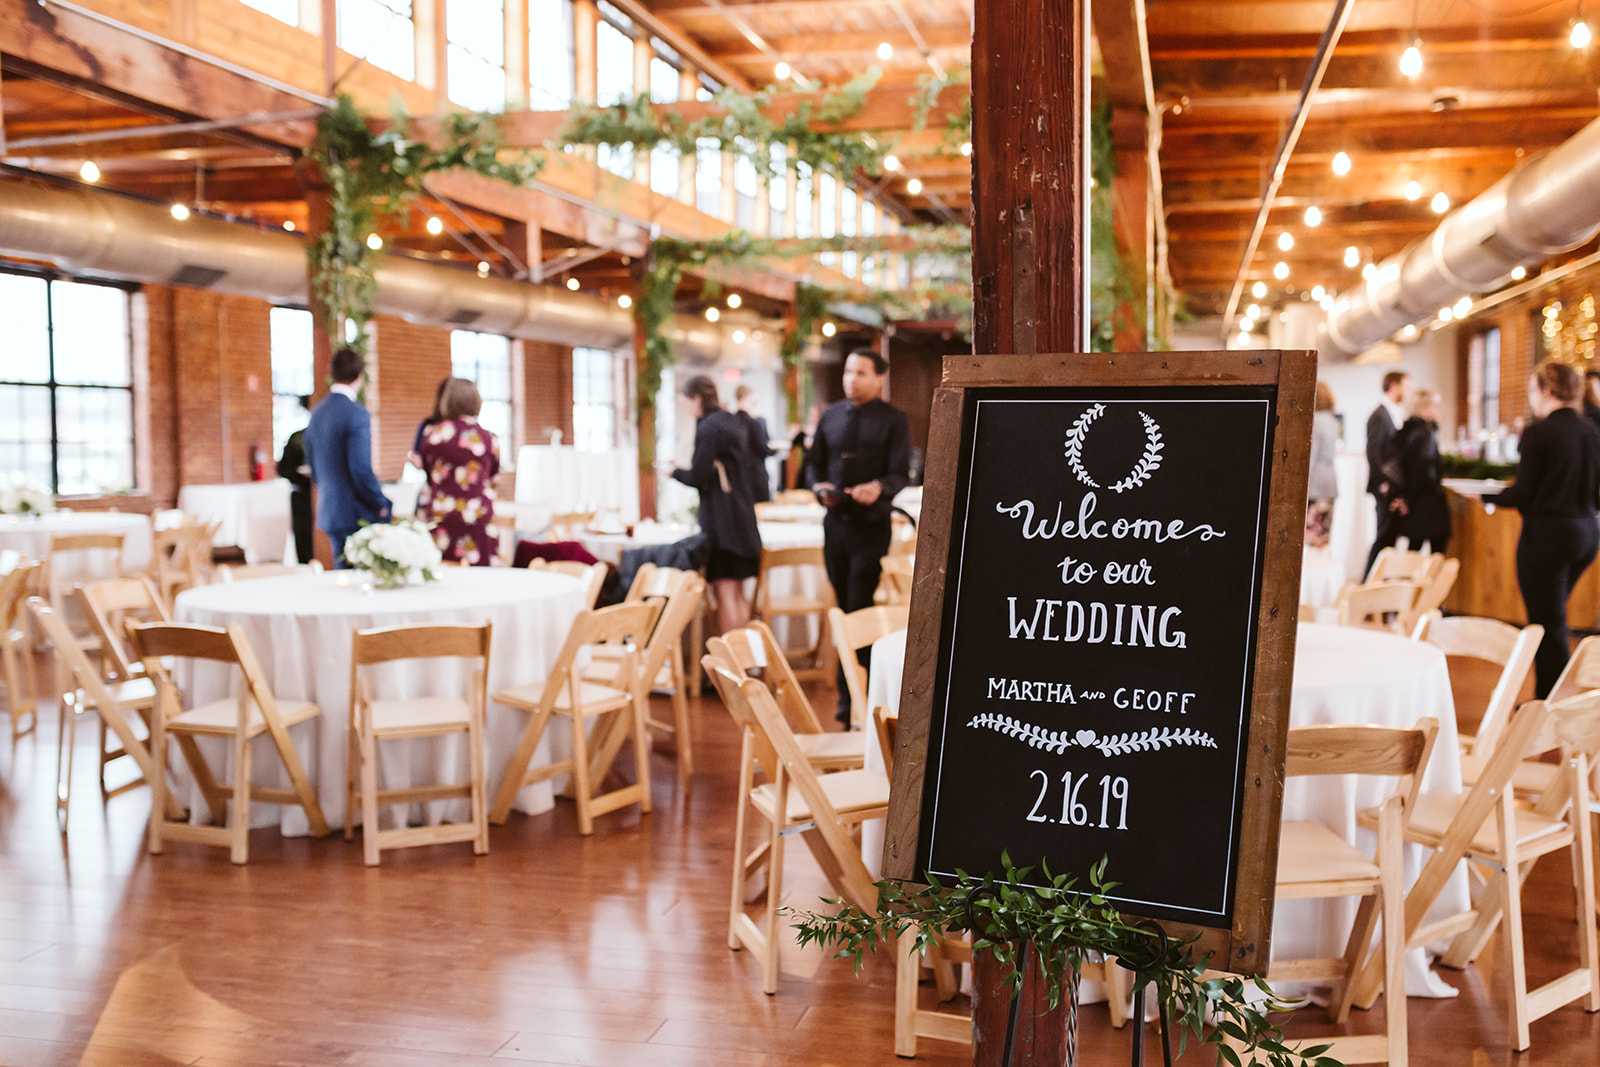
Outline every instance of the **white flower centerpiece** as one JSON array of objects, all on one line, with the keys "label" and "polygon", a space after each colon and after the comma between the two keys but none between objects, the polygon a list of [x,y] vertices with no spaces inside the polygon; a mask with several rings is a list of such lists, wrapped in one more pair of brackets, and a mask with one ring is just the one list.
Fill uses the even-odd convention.
[{"label": "white flower centerpiece", "polygon": [[0,514],[15,515],[32,515],[52,513],[56,510],[55,500],[49,493],[18,484],[0,491]]},{"label": "white flower centerpiece", "polygon": [[387,590],[441,580],[442,555],[432,536],[428,525],[415,519],[400,519],[387,524],[373,524],[362,527],[345,542],[344,557],[351,567],[369,573],[374,586]]}]

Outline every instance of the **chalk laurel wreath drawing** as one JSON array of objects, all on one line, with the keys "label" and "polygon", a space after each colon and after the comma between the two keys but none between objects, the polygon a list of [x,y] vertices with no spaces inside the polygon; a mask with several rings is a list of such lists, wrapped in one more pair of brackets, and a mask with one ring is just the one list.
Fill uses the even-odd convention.
[{"label": "chalk laurel wreath drawing", "polygon": [[[1145,426],[1146,444],[1140,459],[1125,477],[1111,485],[1112,492],[1120,493],[1142,486],[1161,465],[1164,444],[1159,425],[1147,413],[1140,411],[1139,416]],[[1083,466],[1082,451],[1090,428],[1105,412],[1105,405],[1096,403],[1074,422],[1067,433],[1064,454],[1073,473],[1087,487],[1097,489],[1101,487]]]},{"label": "chalk laurel wreath drawing", "polygon": [[1005,714],[985,712],[975,715],[968,725],[972,728],[986,728],[1024,742],[1035,748],[1054,753],[1063,753],[1073,747],[1097,748],[1105,757],[1118,756],[1176,746],[1218,747],[1216,740],[1205,732],[1192,729],[1153,728],[1142,731],[1112,735],[1098,735],[1092,730],[1085,729],[1052,731]]}]

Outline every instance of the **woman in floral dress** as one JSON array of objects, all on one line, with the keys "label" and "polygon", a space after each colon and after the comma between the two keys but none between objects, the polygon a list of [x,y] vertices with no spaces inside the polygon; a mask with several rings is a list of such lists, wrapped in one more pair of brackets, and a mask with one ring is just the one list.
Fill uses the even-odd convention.
[{"label": "woman in floral dress", "polygon": [[444,389],[439,404],[441,420],[425,431],[419,452],[428,481],[419,494],[418,516],[434,525],[433,534],[445,561],[487,566],[497,561],[497,538],[490,528],[495,496],[492,482],[500,467],[496,438],[476,422],[482,404],[478,388],[468,380],[453,377]]}]

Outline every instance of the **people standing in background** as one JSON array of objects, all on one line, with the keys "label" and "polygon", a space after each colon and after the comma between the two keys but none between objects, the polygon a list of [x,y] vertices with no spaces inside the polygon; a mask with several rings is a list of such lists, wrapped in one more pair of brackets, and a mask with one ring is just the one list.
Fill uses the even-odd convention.
[{"label": "people standing in background", "polygon": [[455,379],[451,376],[447,376],[438,384],[430,414],[420,423],[415,434],[412,448],[406,461],[423,470],[421,454],[425,436],[430,428],[443,421],[442,402],[447,390]]},{"label": "people standing in background", "polygon": [[[311,489],[312,484],[306,459],[303,428],[292,432],[276,465],[277,476],[290,482],[292,487],[290,499],[292,528],[298,562],[303,565],[310,563],[314,557],[314,534]],[[298,398],[302,408],[309,411],[311,398],[308,394]]]},{"label": "people standing in background", "polygon": [[766,466],[766,459],[776,453],[770,443],[770,432],[765,419],[756,414],[757,400],[754,389],[747,384],[740,383],[735,390],[736,414],[747,435],[751,457],[749,466],[751,486],[754,503],[769,502],[772,498],[770,480]]},{"label": "people standing in background", "polygon": [[1392,547],[1399,535],[1395,518],[1393,489],[1384,473],[1384,464],[1392,457],[1394,437],[1406,418],[1405,404],[1409,385],[1409,375],[1403,371],[1389,371],[1382,378],[1382,399],[1367,420],[1366,454],[1368,465],[1367,491],[1375,497],[1377,517],[1376,533],[1367,560],[1365,572],[1369,574],[1378,554],[1383,548]]},{"label": "people standing in background", "polygon": [[1600,430],[1600,370],[1589,369],[1585,372],[1584,385],[1583,414],[1596,428]]},{"label": "people standing in background", "polygon": [[433,535],[445,561],[486,567],[497,561],[497,537],[490,527],[495,499],[493,480],[501,468],[495,436],[476,422],[483,403],[477,386],[469,380],[448,378],[439,398],[439,419],[421,436],[420,465],[428,479],[418,496],[418,516],[434,524]]},{"label": "people standing in background", "polygon": [[786,487],[797,489],[811,489],[813,477],[808,458],[809,448],[823,409],[822,405],[814,404],[808,413],[805,425],[791,424],[790,429],[792,438],[789,455],[786,459],[786,464],[792,463],[794,475],[791,483],[786,471],[784,482]]},{"label": "people standing in background", "polygon": [[324,531],[331,542],[335,568],[345,568],[344,543],[363,523],[386,522],[390,515],[390,503],[372,469],[371,416],[358,399],[364,377],[364,358],[352,348],[342,348],[332,356],[330,371],[333,382],[329,394],[313,409],[304,437],[306,455],[317,492],[316,527]]},{"label": "people standing in background", "polygon": [[[824,410],[812,439],[809,461],[814,490],[827,511],[824,520],[824,563],[839,606],[846,613],[872,606],[881,575],[881,561],[890,545],[892,500],[908,484],[911,453],[909,425],[905,414],[881,399],[888,364],[884,357],[866,348],[849,353],[844,365],[843,382],[846,398]],[[851,724],[849,695],[841,664],[838,675],[837,719],[848,728]],[[871,650],[862,650],[861,666],[869,667]]]},{"label": "people standing in background", "polygon": [[1523,520],[1516,553],[1516,571],[1528,621],[1544,626],[1544,635],[1535,657],[1535,697],[1546,698],[1571,655],[1566,605],[1574,583],[1594,560],[1600,544],[1597,510],[1600,506],[1600,432],[1582,415],[1583,379],[1575,367],[1546,359],[1535,370],[1528,387],[1530,405],[1537,418],[1522,435],[1514,484],[1498,494],[1484,496],[1484,502],[1518,508]]},{"label": "people standing in background", "polygon": [[743,582],[759,574],[761,549],[748,466],[752,459],[744,426],[735,415],[722,409],[715,384],[705,375],[695,375],[684,384],[682,392],[688,412],[696,419],[693,455],[688,469],[673,467],[670,477],[699,491],[699,524],[712,549],[705,574],[712,586],[716,605],[716,623],[719,634],[748,625],[751,613]]},{"label": "people standing in background", "polygon": [[1437,438],[1438,422],[1442,409],[1440,394],[1424,388],[1412,395],[1411,414],[1395,436],[1392,470],[1397,469],[1401,477],[1391,490],[1397,507],[1395,514],[1398,534],[1406,537],[1410,545],[1420,547],[1425,543],[1434,553],[1445,553],[1451,536],[1452,527],[1448,501],[1441,483],[1442,472]]},{"label": "people standing in background", "polygon": [[1335,396],[1326,382],[1319,380],[1316,384],[1309,467],[1305,539],[1305,547],[1324,548],[1329,544],[1333,508],[1337,491],[1335,459],[1338,445],[1339,427],[1335,411]]}]

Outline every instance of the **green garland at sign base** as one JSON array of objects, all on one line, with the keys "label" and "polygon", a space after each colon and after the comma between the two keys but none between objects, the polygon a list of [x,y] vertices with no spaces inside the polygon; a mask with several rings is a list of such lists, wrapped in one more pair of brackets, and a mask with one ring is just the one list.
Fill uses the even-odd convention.
[{"label": "green garland at sign base", "polygon": [[[878,914],[871,914],[832,898],[823,902],[840,910],[832,914],[793,913],[799,944],[836,949],[835,957],[850,959],[858,972],[865,954],[885,944],[893,950],[901,933],[914,930],[919,953],[945,933],[971,931],[974,950],[991,950],[999,963],[1013,966],[1006,980],[1014,997],[1020,990],[1024,975],[1014,966],[1018,946],[1030,941],[1051,1008],[1058,1006],[1066,973],[1080,966],[1087,951],[1148,964],[1136,970],[1135,982],[1153,984],[1180,1035],[1179,1057],[1191,1038],[1216,1047],[1218,1064],[1266,1063],[1274,1067],[1344,1067],[1328,1055],[1330,1044],[1288,1045],[1266,1011],[1247,1002],[1244,978],[1206,978],[1205,961],[1195,959],[1194,940],[1169,943],[1163,955],[1151,931],[1128,924],[1104,895],[1117,884],[1105,880],[1106,859],[1089,869],[1089,891],[1078,890],[1075,878],[1042,870],[1044,886],[1027,885],[1032,868],[1014,868],[1007,853],[1001,855],[1006,877],[960,875],[955,885],[945,886],[928,874],[928,885],[912,892],[896,881],[878,882]],[[1277,1000],[1265,980],[1251,979],[1270,1005]],[[1208,1012],[1216,1022],[1209,1034],[1205,1029]]]},{"label": "green garland at sign base", "polygon": [[455,113],[443,119],[442,148],[411,138],[409,118],[398,112],[386,132],[374,134],[348,94],[340,94],[336,106],[319,116],[316,138],[305,154],[318,165],[329,188],[329,223],[307,244],[313,291],[322,313],[321,326],[335,349],[346,344],[369,357],[368,330],[377,289],[375,274],[376,253],[366,242],[376,230],[379,215],[397,215],[421,190],[428,175],[461,168],[522,186],[535,177],[543,162],[527,153],[502,161],[493,116]]}]

